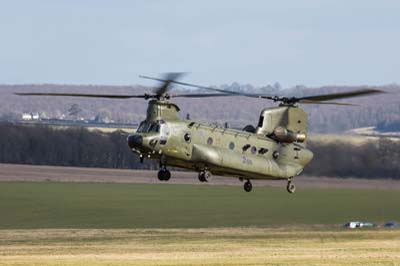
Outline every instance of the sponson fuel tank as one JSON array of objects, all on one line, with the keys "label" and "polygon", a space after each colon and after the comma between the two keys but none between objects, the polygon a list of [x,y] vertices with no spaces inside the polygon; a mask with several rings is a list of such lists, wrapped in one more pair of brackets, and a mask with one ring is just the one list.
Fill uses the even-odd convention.
[{"label": "sponson fuel tank", "polygon": [[191,160],[194,162],[202,162],[212,167],[213,165],[224,168],[230,169],[241,173],[252,174],[255,176],[261,175],[272,176],[277,179],[286,178],[297,175],[302,170],[302,166],[296,163],[290,164],[286,163],[281,165],[277,163],[280,161],[271,160],[255,155],[244,155],[240,153],[232,152],[226,157],[226,149],[198,144],[194,144],[193,147]]}]

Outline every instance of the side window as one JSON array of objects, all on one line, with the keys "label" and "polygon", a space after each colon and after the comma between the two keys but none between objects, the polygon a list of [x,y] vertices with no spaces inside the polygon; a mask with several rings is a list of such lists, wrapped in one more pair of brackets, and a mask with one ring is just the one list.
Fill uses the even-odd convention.
[{"label": "side window", "polygon": [[235,146],[235,143],[234,142],[230,142],[229,144],[229,148],[230,150],[234,150]]},{"label": "side window", "polygon": [[184,140],[189,143],[190,143],[191,139],[191,134],[189,133],[185,133],[184,136]]},{"label": "side window", "polygon": [[264,116],[260,116],[259,120],[258,127],[262,127],[264,122]]}]

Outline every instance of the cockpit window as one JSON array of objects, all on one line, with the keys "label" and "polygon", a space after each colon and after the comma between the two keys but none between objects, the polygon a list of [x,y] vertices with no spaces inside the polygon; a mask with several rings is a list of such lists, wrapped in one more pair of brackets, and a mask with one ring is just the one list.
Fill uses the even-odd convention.
[{"label": "cockpit window", "polygon": [[142,133],[147,133],[150,125],[149,123],[145,123],[143,128]]},{"label": "cockpit window", "polygon": [[145,133],[156,132],[156,133],[160,132],[160,123],[159,121],[155,122],[152,122],[142,121],[137,130],[138,133]]},{"label": "cockpit window", "polygon": [[263,125],[264,120],[264,116],[260,116],[259,123],[258,122],[258,127],[260,127],[260,129]]},{"label": "cockpit window", "polygon": [[151,123],[149,127],[147,132],[153,132],[153,130],[155,126],[155,124]]},{"label": "cockpit window", "polygon": [[144,132],[143,131],[146,125],[146,122],[142,121],[144,122],[141,122],[137,130],[138,133]]}]

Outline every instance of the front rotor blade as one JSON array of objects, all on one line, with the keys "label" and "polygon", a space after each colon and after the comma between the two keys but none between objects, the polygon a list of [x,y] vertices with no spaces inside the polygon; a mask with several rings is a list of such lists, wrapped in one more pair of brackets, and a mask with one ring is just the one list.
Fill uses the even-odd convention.
[{"label": "front rotor blade", "polygon": [[120,99],[139,98],[146,98],[146,95],[117,95],[97,94],[85,94],[65,93],[15,93],[15,95],[24,96],[52,96],[71,97],[81,97],[100,98]]},{"label": "front rotor blade", "polygon": [[215,88],[204,86],[182,82],[174,80],[169,80],[151,77],[145,76],[138,76],[141,78],[159,81],[162,82],[167,82],[177,84],[179,85],[192,87],[205,90],[221,92],[221,93],[234,95],[241,96],[256,98],[261,98],[270,99],[271,95],[255,94],[245,93],[226,90]]},{"label": "front rotor blade", "polygon": [[381,93],[385,93],[384,91],[373,89],[362,89],[364,90],[360,90],[349,92],[339,93],[327,94],[323,95],[309,96],[299,98],[298,97],[299,101],[305,100],[318,101],[324,101],[336,99],[348,98],[361,96],[365,95]]},{"label": "front rotor blade", "polygon": [[171,83],[176,83],[173,81],[175,81],[183,76],[186,73],[180,72],[173,72],[169,73],[166,73],[164,77],[165,78],[159,79],[161,78],[155,78],[144,76],[140,76],[138,77],[159,81],[164,83],[159,87],[156,89],[154,93],[158,96],[161,96],[165,94],[170,88]]},{"label": "front rotor blade", "polygon": [[206,93],[202,94],[178,94],[168,95],[171,97],[178,97],[193,98],[197,98],[214,97],[225,97],[230,96],[228,97],[237,96],[235,95],[227,94],[217,93],[209,94]]}]

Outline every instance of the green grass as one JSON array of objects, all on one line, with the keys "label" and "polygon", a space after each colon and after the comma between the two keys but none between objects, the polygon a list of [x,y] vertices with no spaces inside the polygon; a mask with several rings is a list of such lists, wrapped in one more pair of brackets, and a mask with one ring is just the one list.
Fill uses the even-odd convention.
[{"label": "green grass", "polygon": [[365,220],[380,223],[389,220],[400,220],[400,192],[395,190],[310,189],[299,190],[291,196],[282,188],[255,187],[252,193],[244,193],[241,187],[189,185],[147,184],[63,183],[3,182],[0,185],[0,229],[61,228],[194,228],[217,227],[262,227],[305,224],[339,224],[351,220]]}]

